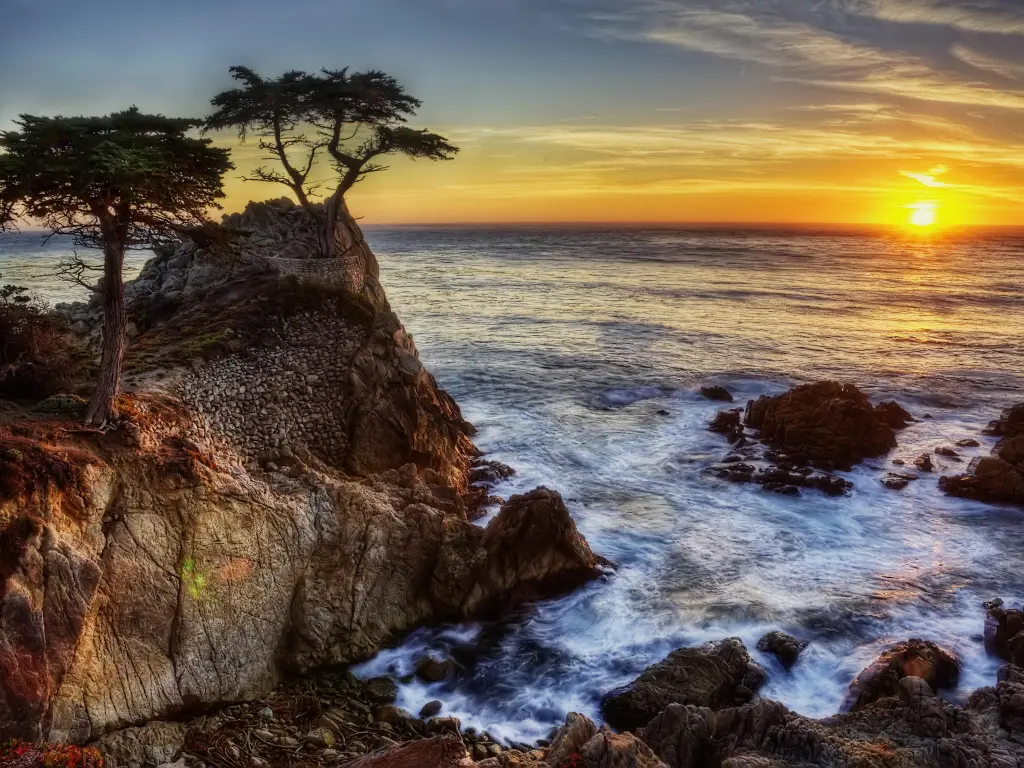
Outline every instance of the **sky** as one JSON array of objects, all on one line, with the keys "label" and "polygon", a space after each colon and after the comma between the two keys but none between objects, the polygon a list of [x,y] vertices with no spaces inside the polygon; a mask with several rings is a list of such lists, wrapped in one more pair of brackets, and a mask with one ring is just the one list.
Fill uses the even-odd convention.
[{"label": "sky", "polygon": [[[169,115],[205,116],[212,96],[231,85],[227,67],[241,63],[269,76],[291,69],[376,68],[389,72],[425,103],[412,124],[442,133],[463,149],[453,162],[398,160],[351,191],[350,208],[367,223],[501,222],[790,222],[902,224],[935,216],[944,226],[1024,224],[1024,0],[287,0],[0,0],[0,130],[11,129],[18,114],[99,114],[132,106]],[[256,148],[224,133],[215,140],[231,147],[238,170],[227,182],[226,210],[239,210],[249,200],[280,196],[287,188],[243,182],[237,177],[260,162]]]}]

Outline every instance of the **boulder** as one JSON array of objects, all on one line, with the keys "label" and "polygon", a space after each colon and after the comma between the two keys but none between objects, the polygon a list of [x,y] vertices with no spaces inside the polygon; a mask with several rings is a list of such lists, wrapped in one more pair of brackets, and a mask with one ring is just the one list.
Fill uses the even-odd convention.
[{"label": "boulder", "polygon": [[730,443],[738,442],[743,436],[742,415],[742,409],[720,410],[710,423],[708,427],[710,431],[722,434],[726,436]]},{"label": "boulder", "polygon": [[104,758],[104,768],[137,768],[172,763],[181,751],[186,739],[186,728],[184,724],[173,722],[153,722],[144,726],[128,728],[102,736],[94,745]]},{"label": "boulder", "polygon": [[578,754],[581,750],[598,732],[597,726],[587,716],[577,713],[568,713],[564,723],[553,737],[545,759],[546,764],[558,768],[574,754]]},{"label": "boulder", "polygon": [[348,768],[427,768],[471,768],[474,764],[465,745],[457,734],[449,733],[392,747],[357,759],[346,764]]},{"label": "boulder", "polygon": [[452,679],[458,669],[457,661],[449,657],[440,659],[428,654],[416,660],[415,665],[415,674],[422,681],[433,683]]},{"label": "boulder", "polygon": [[895,430],[903,429],[910,423],[915,421],[912,415],[895,401],[885,401],[875,406],[875,411],[881,421]]},{"label": "boulder", "polygon": [[604,696],[601,702],[602,713],[609,724],[620,730],[631,730],[645,725],[671,704],[693,705],[717,710],[751,698],[766,680],[767,676],[764,670],[752,660],[740,639],[730,638],[693,648],[681,648],[671,653],[666,659],[651,666],[631,683]]},{"label": "boulder", "polygon": [[940,478],[939,484],[941,489],[948,494],[993,503],[1007,503],[1024,505],[1024,403],[1004,410],[999,419],[991,422],[985,433],[1002,437],[990,456],[973,460],[964,474]]},{"label": "boulder", "polygon": [[790,669],[796,662],[800,654],[808,645],[807,641],[800,641],[788,633],[777,631],[772,631],[760,638],[757,644],[758,650],[774,655],[786,669]]},{"label": "boulder", "polygon": [[602,730],[583,746],[580,751],[584,768],[668,768],[644,742],[629,733],[616,734],[606,730]]},{"label": "boulder", "polygon": [[994,503],[1005,503],[1024,504],[1024,476],[1018,467],[998,457],[985,457],[976,459],[969,465],[967,473],[960,475],[939,477],[939,489],[950,495]]},{"label": "boulder", "polygon": [[715,751],[713,742],[716,724],[715,715],[711,709],[689,705],[671,704],[639,731],[639,736],[669,768],[702,768],[706,765],[713,765]]},{"label": "boulder", "polygon": [[783,449],[794,458],[827,469],[848,469],[865,458],[879,456],[897,446],[893,429],[872,406],[865,395],[854,386],[827,381],[800,386],[776,397],[764,396],[747,404],[745,420],[746,426],[759,430],[761,440]]},{"label": "boulder", "polygon": [[709,386],[702,386],[700,390],[701,395],[710,400],[726,402],[733,402],[734,398],[728,390],[719,385],[713,385]]},{"label": "boulder", "polygon": [[1020,667],[1024,667],[1024,613],[1020,608],[1005,608],[1001,601],[994,601],[988,604],[984,634],[986,650],[995,655]]},{"label": "boulder", "polygon": [[887,650],[870,666],[859,674],[851,684],[841,708],[843,712],[858,711],[880,699],[898,694],[900,681],[908,677],[920,678],[933,690],[956,687],[962,664],[956,656],[931,642],[913,638]]}]

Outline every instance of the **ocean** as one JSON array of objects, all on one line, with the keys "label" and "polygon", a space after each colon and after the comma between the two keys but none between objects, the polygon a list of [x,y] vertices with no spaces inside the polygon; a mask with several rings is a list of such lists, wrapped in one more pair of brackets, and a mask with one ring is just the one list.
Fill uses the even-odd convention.
[{"label": "ocean", "polygon": [[[450,653],[463,667],[453,682],[402,685],[398,704],[416,712],[427,700],[442,699],[447,713],[498,738],[532,742],[574,710],[597,716],[599,697],[681,646],[738,635],[751,650],[765,631],[782,628],[811,643],[790,672],[753,650],[771,677],[762,693],[814,718],[836,713],[848,683],[888,644],[911,637],[929,638],[959,653],[966,664],[954,700],[994,681],[999,662],[985,656],[982,601],[1024,599],[1024,510],[945,497],[936,487],[938,474],[960,472],[966,465],[933,455],[938,470],[901,491],[886,490],[878,481],[893,458],[909,459],[964,438],[979,438],[982,447],[962,450],[965,460],[988,452],[995,441],[978,433],[1002,409],[1024,399],[1024,236],[1007,232],[929,240],[853,232],[646,228],[486,227],[368,228],[390,301],[414,336],[424,362],[480,431],[476,443],[492,458],[513,465],[519,473],[496,490],[504,497],[542,484],[559,490],[593,549],[616,563],[615,574],[563,598],[528,607],[499,622],[437,626],[419,630],[358,668],[359,675],[407,674],[421,652]],[[705,428],[720,406],[699,395],[701,384],[722,384],[742,402],[825,377],[855,384],[876,400],[896,399],[920,420],[898,434],[899,449],[842,475],[856,484],[850,495],[832,499],[812,490],[790,498],[719,480],[702,470],[728,453],[725,440]],[[55,240],[42,250],[35,235],[0,236],[1,280],[27,285],[48,302],[81,298],[83,290],[54,281],[51,266],[69,246]],[[131,273],[146,257],[130,260]]]}]

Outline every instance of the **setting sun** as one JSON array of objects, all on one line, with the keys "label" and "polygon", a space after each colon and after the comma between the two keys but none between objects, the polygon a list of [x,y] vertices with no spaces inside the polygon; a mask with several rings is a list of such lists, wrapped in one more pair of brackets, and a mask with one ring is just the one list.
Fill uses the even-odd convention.
[{"label": "setting sun", "polygon": [[910,218],[911,225],[922,228],[934,226],[937,219],[937,207],[935,203],[931,202],[925,202],[923,203],[918,203],[908,206],[912,211]]}]

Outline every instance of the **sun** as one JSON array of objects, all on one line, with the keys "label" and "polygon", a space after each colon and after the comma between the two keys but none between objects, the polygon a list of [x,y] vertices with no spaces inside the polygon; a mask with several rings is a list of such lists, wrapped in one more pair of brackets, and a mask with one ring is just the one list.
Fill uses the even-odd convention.
[{"label": "sun", "polygon": [[912,212],[910,218],[910,224],[915,227],[922,228],[926,228],[934,226],[937,220],[937,205],[933,202],[923,202],[913,204],[908,206]]}]

